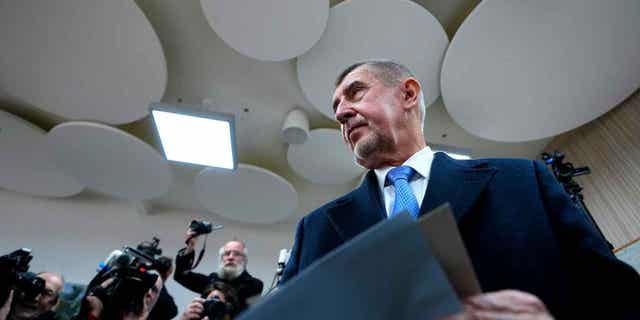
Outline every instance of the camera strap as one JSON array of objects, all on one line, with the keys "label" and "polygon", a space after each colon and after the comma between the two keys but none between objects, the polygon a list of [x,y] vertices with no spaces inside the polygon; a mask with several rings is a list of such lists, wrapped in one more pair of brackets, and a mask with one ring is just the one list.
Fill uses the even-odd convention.
[{"label": "camera strap", "polygon": [[198,266],[202,259],[204,255],[206,249],[206,245],[208,236],[206,233],[204,241],[203,246],[199,253],[195,263],[191,268],[191,270],[195,269]]}]

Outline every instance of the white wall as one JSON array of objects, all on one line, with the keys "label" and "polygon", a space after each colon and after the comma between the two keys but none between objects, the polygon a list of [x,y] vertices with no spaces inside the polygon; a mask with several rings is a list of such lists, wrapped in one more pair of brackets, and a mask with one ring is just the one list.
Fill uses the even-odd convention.
[{"label": "white wall", "polygon": [[[133,203],[109,198],[94,194],[87,193],[68,199],[50,199],[33,197],[0,189],[0,231],[1,237],[0,254],[5,254],[21,247],[30,247],[33,251],[34,259],[31,264],[31,270],[35,272],[46,270],[62,273],[68,281],[86,283],[92,278],[98,265],[112,250],[120,248],[124,245],[134,245],[144,240],[150,240],[155,235],[161,239],[161,245],[166,255],[174,256],[176,251],[183,246],[183,235],[189,222],[194,218],[216,219],[214,217],[186,212],[164,212],[154,215],[144,215],[138,212]],[[296,225],[290,223],[279,225],[267,226],[240,225],[224,221],[225,228],[209,236],[207,253],[197,270],[208,273],[216,269],[218,247],[228,239],[235,237],[246,241],[249,249],[250,257],[248,271],[265,283],[265,292],[272,280],[279,250],[292,245]],[[180,310],[184,308],[195,295],[182,287],[171,279],[167,284],[169,292],[173,295]]]}]

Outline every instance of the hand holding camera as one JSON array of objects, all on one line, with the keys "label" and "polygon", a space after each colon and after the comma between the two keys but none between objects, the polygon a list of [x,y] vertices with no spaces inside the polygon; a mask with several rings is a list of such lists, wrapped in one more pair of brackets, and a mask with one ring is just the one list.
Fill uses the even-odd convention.
[{"label": "hand holding camera", "polygon": [[211,233],[212,231],[221,229],[224,227],[221,225],[212,225],[212,223],[208,221],[202,220],[193,220],[190,224],[185,235],[185,243],[187,246],[185,250],[186,254],[193,252],[196,245],[198,236]]},{"label": "hand holding camera", "polygon": [[210,320],[205,316],[203,319],[204,308],[203,303],[204,305],[205,299],[198,297],[196,297],[187,307],[180,319],[183,320],[194,320],[205,319]]},{"label": "hand holding camera", "polygon": [[223,301],[223,298],[217,295],[214,295],[206,299],[195,297],[191,304],[188,305],[181,317],[181,320],[222,320],[229,319],[232,308],[229,304]]},{"label": "hand holding camera", "polygon": [[[88,311],[94,318],[99,319],[101,318],[104,307],[104,304],[97,294],[96,295],[94,290],[94,294],[87,295],[85,299],[88,307]],[[108,279],[99,285],[101,288],[105,288],[109,286],[113,281],[113,279]]]},{"label": "hand holding camera", "polygon": [[29,264],[33,257],[30,249],[22,248],[11,253],[0,257],[0,304],[4,305],[10,295],[13,294],[15,298],[25,301],[29,301],[34,299],[45,290],[45,283],[43,279],[37,277],[35,273],[29,272]]}]

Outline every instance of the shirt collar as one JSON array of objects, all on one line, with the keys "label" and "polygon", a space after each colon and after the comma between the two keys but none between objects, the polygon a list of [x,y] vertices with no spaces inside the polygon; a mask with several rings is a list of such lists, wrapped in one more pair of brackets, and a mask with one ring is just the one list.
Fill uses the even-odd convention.
[{"label": "shirt collar", "polygon": [[[401,165],[409,166],[415,170],[419,175],[413,178],[428,178],[430,173],[431,165],[433,159],[433,153],[430,147],[426,146],[426,147],[414,154],[407,160]],[[374,170],[378,181],[379,189],[382,190],[384,189],[384,185],[387,173],[395,167],[388,166],[380,168]]]}]

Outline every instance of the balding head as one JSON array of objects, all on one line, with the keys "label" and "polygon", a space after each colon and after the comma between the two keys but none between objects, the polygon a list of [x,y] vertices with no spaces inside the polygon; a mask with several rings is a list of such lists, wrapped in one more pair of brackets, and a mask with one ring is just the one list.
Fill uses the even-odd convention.
[{"label": "balding head", "polygon": [[61,274],[49,272],[41,272],[36,275],[45,281],[45,290],[32,301],[15,301],[13,314],[15,319],[34,319],[49,311],[53,311],[59,300],[59,296],[63,289],[64,285],[64,280]]}]

